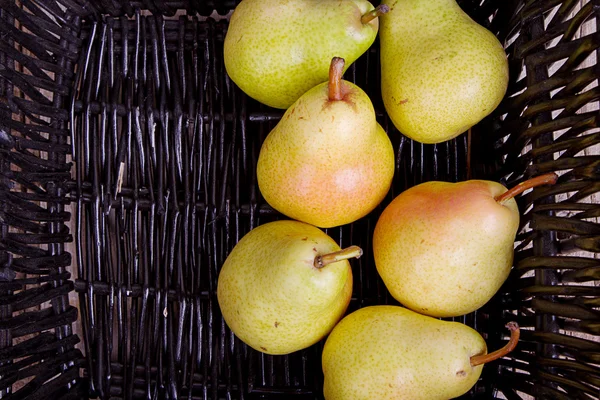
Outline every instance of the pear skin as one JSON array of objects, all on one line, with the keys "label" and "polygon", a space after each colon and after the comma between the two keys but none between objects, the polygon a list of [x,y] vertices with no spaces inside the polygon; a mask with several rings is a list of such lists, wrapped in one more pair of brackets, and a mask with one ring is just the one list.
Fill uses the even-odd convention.
[{"label": "pear skin", "polygon": [[427,317],[398,306],[372,306],[359,309],[342,319],[328,337],[322,355],[322,364],[324,375],[324,394],[326,400],[445,400],[457,397],[467,392],[477,381],[482,371],[482,365],[472,367],[470,357],[487,353],[486,343],[478,332],[463,324],[443,321]]},{"label": "pear skin", "polygon": [[361,16],[375,9],[367,0],[243,0],[235,9],[231,17],[224,43],[224,59],[226,71],[230,77],[247,95],[271,107],[287,109],[303,94],[316,85],[327,81],[330,61],[335,56],[344,57],[347,68],[373,44],[378,31],[378,17],[362,24]]},{"label": "pear skin", "polygon": [[352,83],[341,80],[342,100],[329,100],[329,83],[318,85],[303,95],[288,109],[279,123],[269,134],[262,145],[257,166],[257,177],[259,188],[266,201],[275,209],[291,218],[323,228],[327,228],[350,223],[368,214],[382,201],[390,188],[394,172],[394,151],[388,135],[376,121],[372,103],[364,91]]},{"label": "pear skin", "polygon": [[238,242],[227,258],[219,274],[217,290],[218,303],[227,324],[235,335],[254,349],[269,354],[286,354],[306,348],[321,340],[330,331],[343,315],[350,301],[352,290],[352,273],[348,260],[342,259],[319,268],[315,267],[315,258],[341,250],[336,242],[316,227],[296,221],[276,221],[259,226],[251,231]]},{"label": "pear skin", "polygon": [[502,45],[492,33],[474,21],[460,9],[455,0],[385,0],[391,11],[381,16],[380,29],[381,88],[385,109],[398,130],[407,137],[423,143],[439,143],[456,137],[480,121],[497,107],[506,93],[508,82],[508,61]]},{"label": "pear skin", "polygon": [[413,187],[400,194],[388,205],[378,220],[373,237],[373,250],[377,270],[392,296],[405,306],[420,313],[438,317],[460,316],[476,310],[489,301],[508,277],[513,261],[515,237],[519,226],[519,212],[515,200],[511,198],[501,203],[494,199],[508,190],[502,185],[491,181],[472,180],[456,183],[431,181]]}]

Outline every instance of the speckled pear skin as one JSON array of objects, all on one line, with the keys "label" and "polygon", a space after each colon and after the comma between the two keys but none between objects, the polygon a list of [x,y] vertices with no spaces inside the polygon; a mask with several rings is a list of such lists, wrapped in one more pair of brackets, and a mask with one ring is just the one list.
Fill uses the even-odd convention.
[{"label": "speckled pear skin", "polygon": [[327,81],[331,59],[335,56],[345,59],[347,68],[372,45],[377,34],[379,22],[377,18],[366,24],[361,23],[361,16],[375,8],[366,0],[243,0],[233,12],[224,43],[224,60],[227,73],[236,84],[249,96],[271,107],[286,109],[303,94],[317,84]]},{"label": "speckled pear skin", "polygon": [[502,205],[493,198],[508,190],[502,185],[491,181],[471,180],[457,183],[431,181],[413,187],[398,195],[381,214],[374,231],[373,250],[377,270],[392,296],[405,306],[420,313],[438,317],[460,316],[478,309],[491,299],[508,277],[513,261],[515,237],[519,226],[519,213],[515,199],[510,199]]},{"label": "speckled pear skin", "polygon": [[350,82],[342,81],[344,97],[342,101],[330,101],[328,97],[328,83],[321,84],[310,90],[288,109],[281,120],[265,139],[260,152],[257,167],[257,179],[260,191],[267,202],[275,209],[291,218],[324,228],[332,227],[350,223],[368,214],[382,201],[390,188],[394,172],[394,151],[388,135],[376,121],[372,103],[364,91]]},{"label": "speckled pear skin", "polygon": [[350,300],[352,291],[352,272],[348,261],[339,261],[318,269],[313,264],[316,256],[340,250],[336,242],[316,227],[296,221],[286,221],[273,222],[258,226],[243,237],[232,250],[222,267],[218,278],[217,295],[219,305],[227,325],[241,340],[256,350],[269,354],[286,354],[306,348],[321,340],[334,326],[344,314]]},{"label": "speckled pear skin", "polygon": [[505,95],[508,83],[508,61],[502,45],[492,33],[472,20],[458,5],[455,0],[384,0],[385,4],[389,5],[391,11],[381,17],[380,26],[381,89],[385,108],[397,129],[407,137],[423,143],[437,143],[449,140],[466,131],[494,110]]},{"label": "speckled pear skin", "polygon": [[360,309],[348,315],[333,329],[326,342],[322,356],[322,363],[324,375],[324,395],[326,400],[445,400],[457,397],[467,392],[478,380],[484,366],[470,367],[470,356],[488,353],[486,343],[476,331],[466,325],[455,322],[448,322],[421,315],[401,307],[393,306],[372,306]]}]

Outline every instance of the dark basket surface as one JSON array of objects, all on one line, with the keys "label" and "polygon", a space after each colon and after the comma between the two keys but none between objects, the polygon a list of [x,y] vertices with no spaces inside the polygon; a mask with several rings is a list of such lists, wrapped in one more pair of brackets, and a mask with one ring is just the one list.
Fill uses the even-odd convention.
[{"label": "dark basket surface", "polygon": [[[154,1],[0,0],[0,229],[0,385],[6,398],[79,398],[322,399],[321,359],[322,343],[288,356],[268,356],[250,349],[231,334],[220,314],[215,293],[219,268],[237,241],[257,225],[282,218],[263,201],[256,183],[256,162],[262,141],[284,113],[249,100],[228,78],[223,67],[223,41],[233,1]],[[402,190],[428,180],[458,181],[470,178],[494,179],[511,186],[531,176],[556,170],[561,176],[557,185],[533,190],[518,199],[523,215],[513,273],[498,295],[479,312],[455,319],[474,327],[486,337],[489,349],[500,347],[508,340],[503,324],[514,319],[524,328],[518,349],[510,356],[485,367],[481,380],[465,398],[596,399],[600,397],[599,291],[600,267],[595,255],[600,249],[598,190],[599,141],[597,49],[600,43],[595,27],[600,1],[534,0],[462,0],[460,6],[507,44],[512,79],[506,98],[493,115],[459,138],[439,145],[421,145],[402,136],[387,119],[380,96],[378,42],[344,74],[368,93],[396,151],[396,171],[392,189],[382,204],[368,216],[350,225],[326,230],[342,247],[356,243],[366,254],[352,264],[355,282],[350,311],[369,305],[395,304],[375,271],[370,240],[380,211]]]}]

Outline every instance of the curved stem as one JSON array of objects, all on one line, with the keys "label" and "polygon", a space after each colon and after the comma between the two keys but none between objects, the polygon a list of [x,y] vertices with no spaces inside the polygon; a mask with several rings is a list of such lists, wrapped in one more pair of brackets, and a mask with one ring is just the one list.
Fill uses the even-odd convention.
[{"label": "curved stem", "polygon": [[314,266],[319,269],[324,267],[329,264],[343,260],[346,260],[352,258],[359,258],[363,253],[362,249],[357,246],[351,246],[349,247],[335,252],[322,255],[315,257]]},{"label": "curved stem", "polygon": [[345,63],[345,59],[338,57],[333,57],[330,65],[329,74],[329,97],[328,95],[330,101],[339,101],[343,99],[342,88],[342,81],[343,71]]},{"label": "curved stem", "polygon": [[482,364],[490,362],[503,357],[508,354],[515,349],[519,340],[520,334],[520,328],[516,322],[509,322],[506,326],[511,332],[511,336],[509,342],[502,348],[491,353],[483,355],[478,355],[471,357],[470,362],[471,366],[475,367]]},{"label": "curved stem", "polygon": [[510,199],[523,192],[528,189],[532,188],[546,184],[555,184],[558,178],[558,175],[554,173],[550,173],[538,176],[525,181],[512,188],[506,192],[500,195],[495,197],[495,200],[501,204]]},{"label": "curved stem", "polygon": [[374,9],[362,15],[361,20],[362,24],[366,24],[382,15],[385,14],[390,11],[389,7],[387,5],[383,4],[378,6]]}]

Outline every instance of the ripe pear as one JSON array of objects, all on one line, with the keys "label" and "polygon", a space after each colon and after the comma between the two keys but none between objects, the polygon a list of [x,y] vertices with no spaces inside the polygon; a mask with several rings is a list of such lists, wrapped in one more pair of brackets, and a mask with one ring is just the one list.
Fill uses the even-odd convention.
[{"label": "ripe pear", "polygon": [[360,257],[362,250],[354,245],[342,251],[334,240],[316,227],[301,222],[285,220],[273,222],[258,226],[243,237],[232,250],[223,265],[218,278],[217,296],[222,315],[233,333],[252,348],[268,354],[287,354],[311,346],[327,335],[343,315],[350,301],[352,290],[352,272],[347,258]]},{"label": "ripe pear", "polygon": [[450,317],[462,315],[476,310],[489,301],[508,277],[513,262],[514,242],[519,225],[519,210],[513,197],[524,190],[538,185],[556,182],[556,174],[546,174],[522,183],[509,191],[500,183],[481,180],[473,180],[456,183],[431,181],[413,187],[400,194],[385,208],[376,225],[373,240],[373,250],[376,267],[384,283],[394,298],[410,309],[423,314],[439,317]]},{"label": "ripe pear", "polygon": [[375,8],[366,0],[244,0],[234,9],[224,43],[224,60],[226,70],[232,80],[249,96],[271,107],[286,109],[308,90],[320,83],[327,81],[330,60],[335,56],[343,56],[349,66],[371,46],[378,32],[378,16],[386,11],[386,7]]},{"label": "ripe pear", "polygon": [[385,4],[389,5],[390,11],[381,17],[380,39],[381,83],[382,95],[386,111],[399,131],[410,138],[423,143],[439,143],[453,138],[466,131],[494,110],[505,95],[508,83],[508,61],[502,45],[492,33],[471,19],[454,0],[384,0]]},{"label": "ripe pear", "polygon": [[507,326],[511,331],[511,339],[505,347],[491,354],[487,354],[487,347],[480,333],[461,323],[443,321],[427,317],[398,306],[370,306],[355,311],[341,320],[328,337],[322,353],[322,366],[324,374],[324,395],[326,400],[394,400],[399,399],[422,400],[445,400],[457,397],[467,392],[477,381],[482,371],[483,364],[501,357],[513,350],[518,341],[520,332],[517,324],[510,322]]},{"label": "ripe pear", "polygon": [[291,218],[324,228],[337,226],[353,222],[371,212],[383,199],[391,186],[394,170],[394,151],[389,138],[383,129],[376,121],[373,106],[368,96],[357,86],[341,79],[344,59],[334,58],[331,69],[330,82],[318,85],[300,97],[286,112],[281,120],[269,134],[262,145],[257,165],[257,179],[260,190],[266,201],[275,209]]}]

